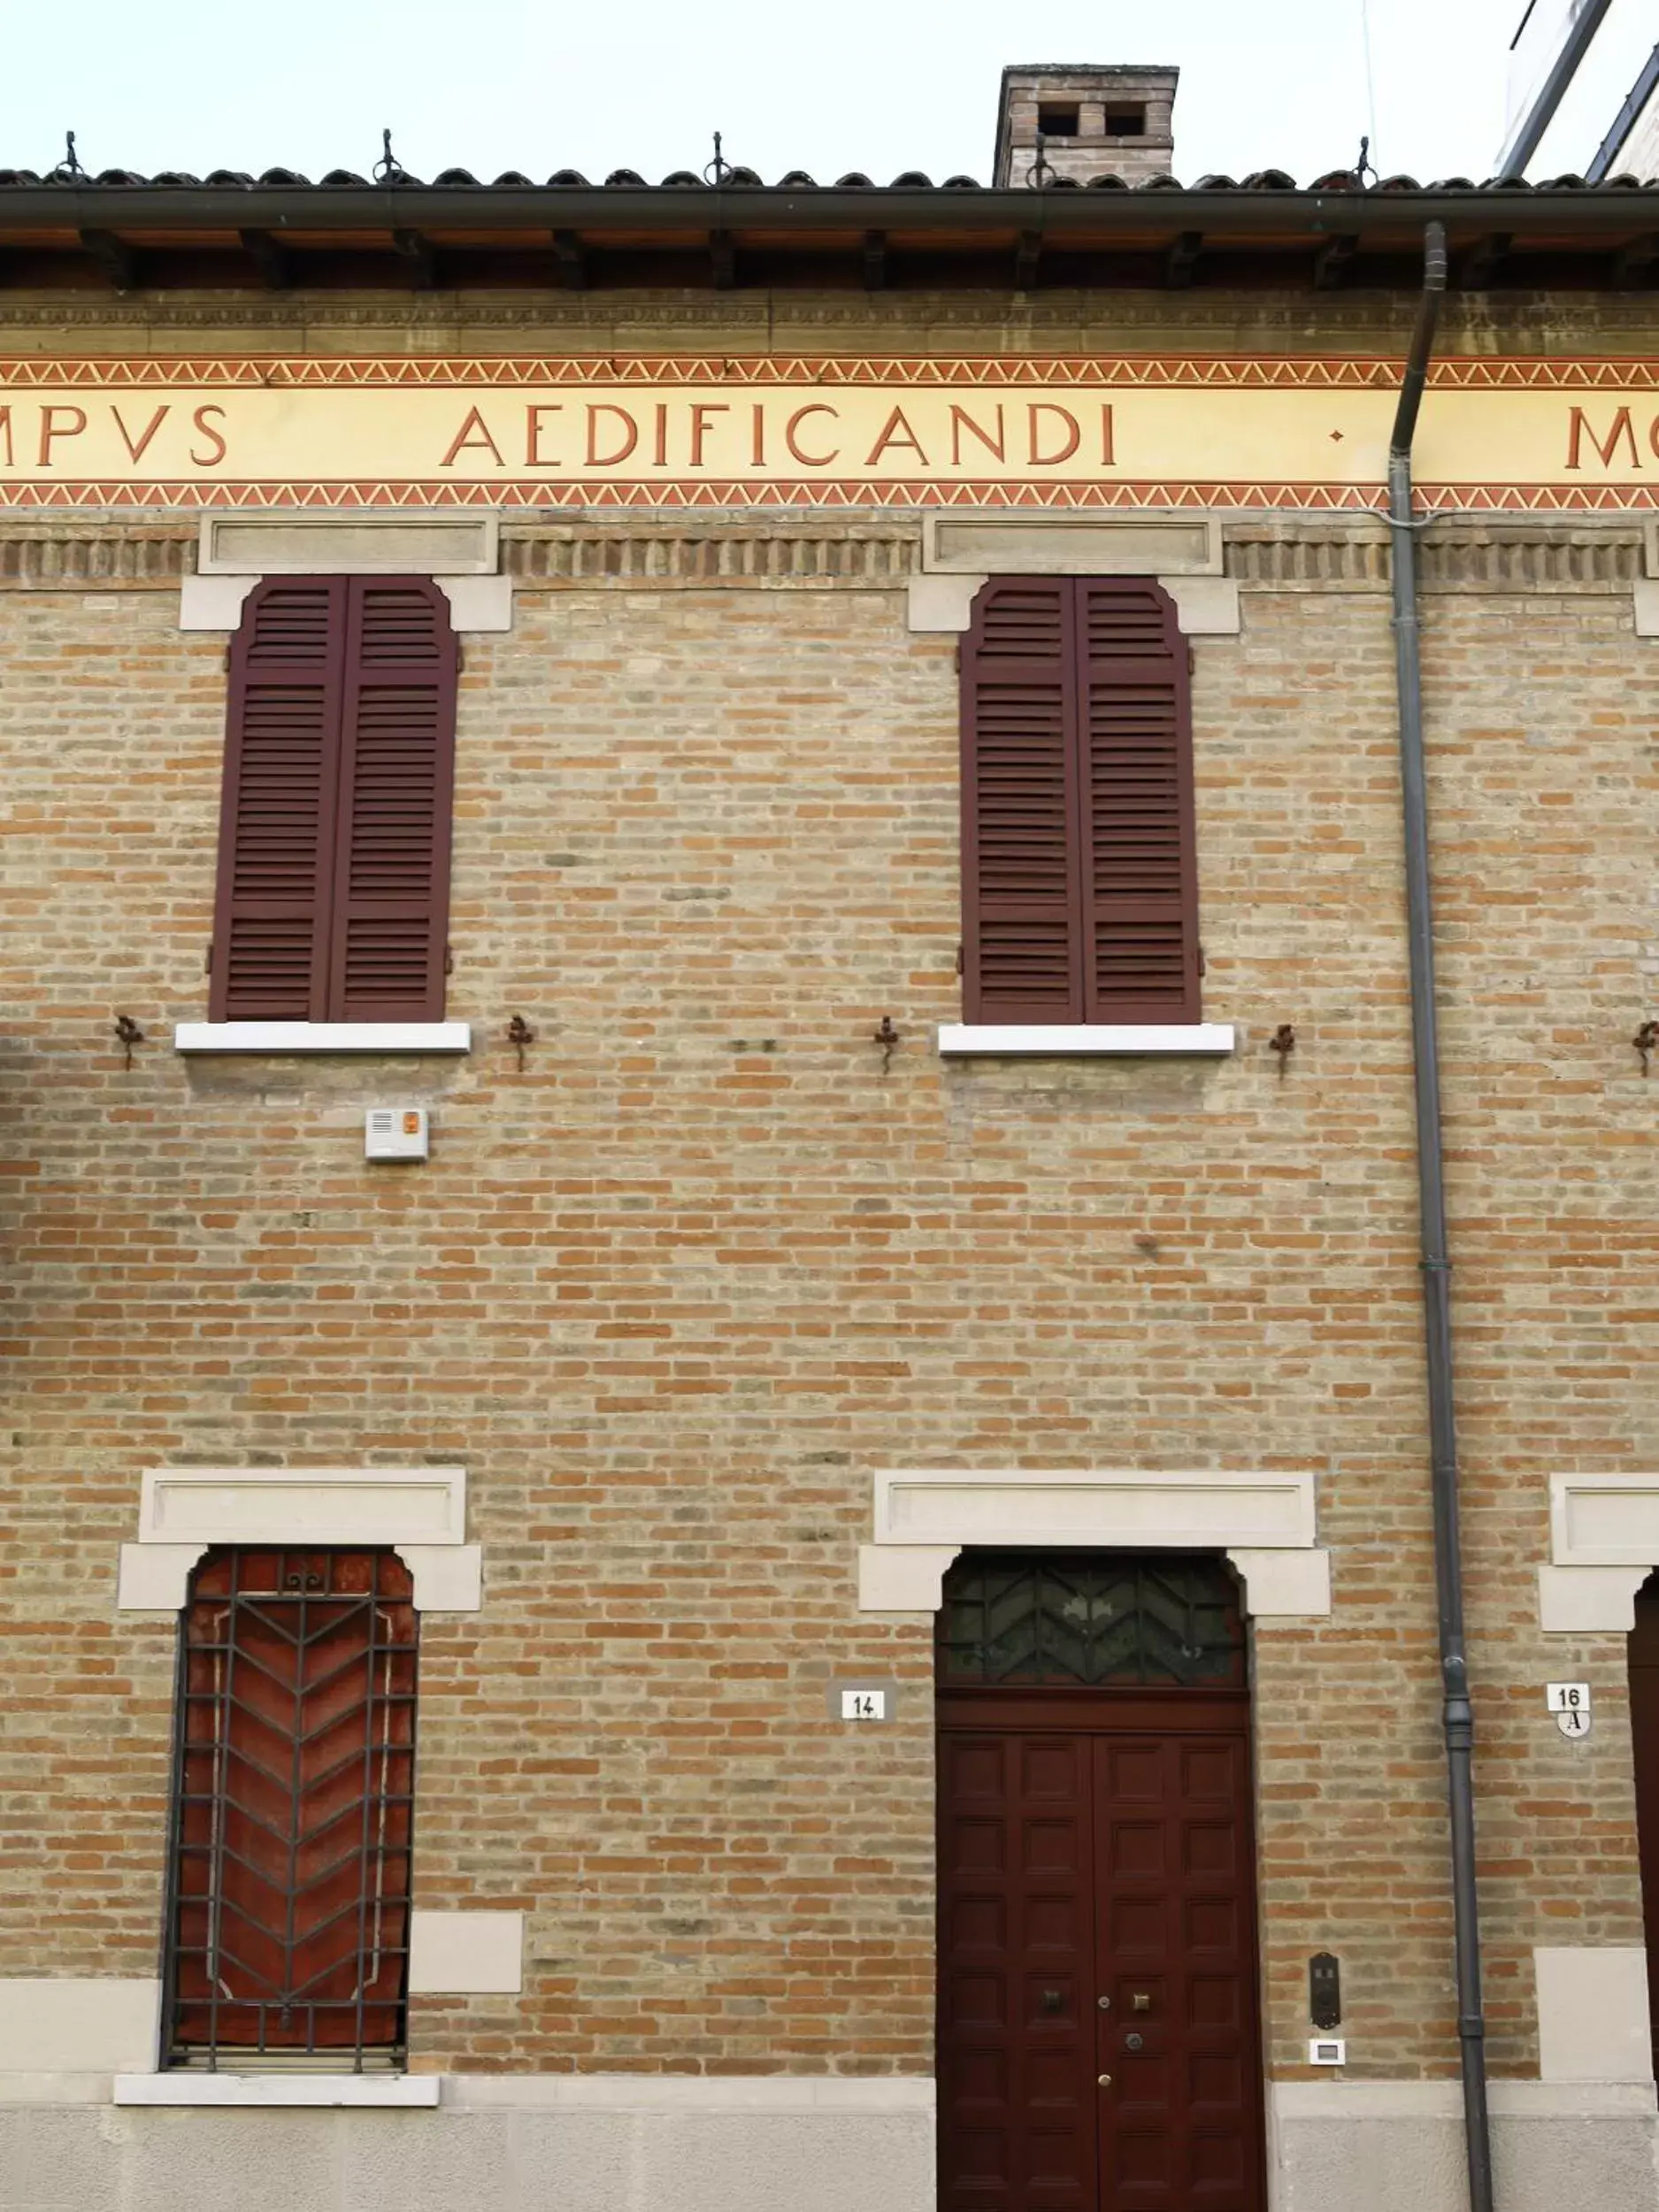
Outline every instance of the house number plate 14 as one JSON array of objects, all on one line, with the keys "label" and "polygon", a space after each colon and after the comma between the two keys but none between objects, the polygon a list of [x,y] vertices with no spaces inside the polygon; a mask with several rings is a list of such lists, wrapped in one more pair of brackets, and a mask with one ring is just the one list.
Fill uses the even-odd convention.
[{"label": "house number plate 14", "polygon": [[894,1679],[842,1679],[827,1685],[826,1704],[830,1719],[864,1725],[891,1722],[896,1714],[898,1684]]},{"label": "house number plate 14", "polygon": [[1560,1733],[1570,1739],[1583,1739],[1591,1733],[1591,1695],[1589,1685],[1583,1683],[1557,1682],[1547,1684],[1547,1709],[1555,1716]]}]

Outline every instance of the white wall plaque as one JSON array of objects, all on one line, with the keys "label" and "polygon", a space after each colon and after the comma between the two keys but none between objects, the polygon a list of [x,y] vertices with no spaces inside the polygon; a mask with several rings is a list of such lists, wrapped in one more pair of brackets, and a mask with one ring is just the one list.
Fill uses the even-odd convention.
[{"label": "white wall plaque", "polygon": [[830,1719],[863,1725],[889,1722],[895,1717],[898,1699],[898,1686],[895,1679],[854,1679],[832,1680],[826,1686],[826,1703]]},{"label": "white wall plaque", "polygon": [[1571,1739],[1582,1739],[1590,1735],[1592,1724],[1590,1685],[1581,1682],[1554,1682],[1547,1685],[1547,1709],[1555,1717],[1557,1726],[1563,1736]]}]

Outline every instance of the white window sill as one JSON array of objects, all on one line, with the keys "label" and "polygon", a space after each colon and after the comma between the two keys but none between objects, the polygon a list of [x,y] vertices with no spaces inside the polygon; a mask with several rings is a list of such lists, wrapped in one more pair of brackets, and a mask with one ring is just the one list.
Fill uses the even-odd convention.
[{"label": "white window sill", "polygon": [[1195,1025],[941,1025],[937,1046],[942,1056],[1226,1056],[1236,1048],[1233,1025],[1206,1023]]},{"label": "white window sill", "polygon": [[401,1054],[467,1054],[471,1048],[470,1024],[464,1022],[412,1023],[335,1023],[234,1021],[223,1023],[180,1023],[175,1025],[174,1046],[179,1053],[269,1053],[279,1054],[352,1053]]},{"label": "white window sill", "polygon": [[255,2108],[312,2107],[434,2107],[441,2101],[439,2076],[278,2073],[250,2074],[176,2072],[116,2074],[112,2101],[118,2106],[207,2106]]}]

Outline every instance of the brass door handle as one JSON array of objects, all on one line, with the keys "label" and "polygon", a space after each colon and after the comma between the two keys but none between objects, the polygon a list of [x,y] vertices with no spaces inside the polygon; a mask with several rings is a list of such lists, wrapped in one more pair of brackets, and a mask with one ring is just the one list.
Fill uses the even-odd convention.
[{"label": "brass door handle", "polygon": [[1112,2078],[1110,2073],[1102,2073],[1097,2077],[1099,2086],[1107,2087],[1111,2085]]}]

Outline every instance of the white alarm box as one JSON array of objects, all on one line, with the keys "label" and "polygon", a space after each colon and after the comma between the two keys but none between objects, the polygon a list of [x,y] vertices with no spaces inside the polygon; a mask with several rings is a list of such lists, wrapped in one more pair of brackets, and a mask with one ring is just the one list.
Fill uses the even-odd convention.
[{"label": "white alarm box", "polygon": [[367,1110],[365,1124],[365,1158],[373,1161],[426,1160],[429,1148],[429,1120],[426,1108],[411,1106]]}]

